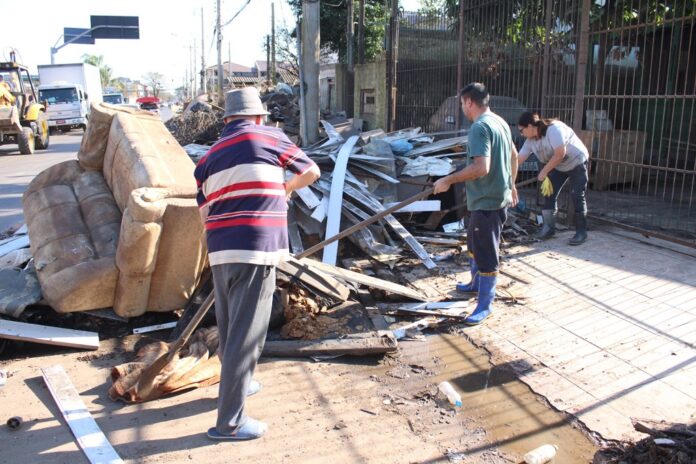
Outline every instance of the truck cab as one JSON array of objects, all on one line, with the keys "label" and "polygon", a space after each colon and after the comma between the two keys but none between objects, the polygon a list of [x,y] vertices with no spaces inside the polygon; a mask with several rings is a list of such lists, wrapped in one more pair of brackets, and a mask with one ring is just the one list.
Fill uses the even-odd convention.
[{"label": "truck cab", "polygon": [[89,103],[89,97],[81,85],[64,82],[52,82],[54,83],[39,85],[39,100],[48,102],[48,123],[51,131],[58,130],[66,132],[74,128],[80,128],[85,129],[89,115],[90,108]]},{"label": "truck cab", "polygon": [[116,105],[124,103],[124,99],[123,94],[119,93],[107,93],[103,94],[103,102]]}]

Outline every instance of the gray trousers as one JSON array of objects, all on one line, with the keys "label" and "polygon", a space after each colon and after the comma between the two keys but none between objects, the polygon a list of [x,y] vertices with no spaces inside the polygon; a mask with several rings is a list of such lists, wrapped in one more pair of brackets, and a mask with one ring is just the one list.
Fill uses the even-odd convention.
[{"label": "gray trousers", "polygon": [[219,354],[222,366],[219,387],[217,429],[221,434],[233,434],[245,423],[247,418],[243,411],[248,387],[264,345],[272,307],[272,297],[276,286],[274,266],[235,264],[212,265],[215,297],[215,308],[219,333]]}]

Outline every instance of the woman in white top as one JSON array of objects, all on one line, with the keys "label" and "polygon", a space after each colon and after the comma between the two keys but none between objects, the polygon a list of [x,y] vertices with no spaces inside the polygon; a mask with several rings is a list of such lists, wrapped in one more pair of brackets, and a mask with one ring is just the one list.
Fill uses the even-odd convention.
[{"label": "woman in white top", "polygon": [[533,152],[542,166],[537,179],[542,182],[547,176],[553,185],[553,194],[545,198],[542,212],[544,223],[538,237],[544,239],[554,236],[557,210],[557,199],[560,191],[567,181],[570,180],[571,196],[575,210],[576,233],[568,243],[572,245],[579,245],[587,239],[587,209],[585,195],[588,182],[587,164],[589,157],[588,150],[573,130],[561,121],[552,119],[542,119],[537,113],[525,112],[519,118],[518,127],[522,135],[527,139],[519,152],[518,163],[523,163]]}]

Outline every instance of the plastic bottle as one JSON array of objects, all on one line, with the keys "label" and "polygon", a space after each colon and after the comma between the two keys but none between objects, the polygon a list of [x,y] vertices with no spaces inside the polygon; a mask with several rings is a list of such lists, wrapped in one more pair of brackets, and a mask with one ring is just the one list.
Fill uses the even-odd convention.
[{"label": "plastic bottle", "polygon": [[558,449],[557,445],[546,444],[539,447],[531,451],[524,455],[524,462],[527,464],[543,464],[547,463],[554,458]]},{"label": "plastic bottle", "polygon": [[438,386],[439,391],[444,395],[445,395],[450,403],[451,404],[456,407],[462,407],[461,396],[455,390],[449,382],[443,380]]}]

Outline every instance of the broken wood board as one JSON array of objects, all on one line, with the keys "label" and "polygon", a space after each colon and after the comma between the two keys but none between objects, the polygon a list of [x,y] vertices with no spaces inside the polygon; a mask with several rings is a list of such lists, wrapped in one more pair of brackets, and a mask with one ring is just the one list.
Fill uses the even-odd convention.
[{"label": "broken wood board", "polygon": [[358,337],[354,336],[338,339],[316,340],[288,340],[266,341],[263,350],[263,356],[272,357],[299,357],[322,356],[341,356],[345,355],[360,356],[380,354],[396,351],[399,344],[390,332],[377,332],[377,334]]},{"label": "broken wood board", "polygon": [[430,237],[418,236],[414,238],[420,242],[441,246],[458,246],[463,245],[464,241],[456,239],[436,237]]},{"label": "broken wood board", "polygon": [[42,369],[42,374],[50,392],[77,441],[91,464],[117,464],[123,462],[99,427],[75,389],[72,383],[61,365],[55,365]]},{"label": "broken wood board", "polygon": [[[441,207],[441,200],[421,200],[413,203],[396,211],[395,213],[408,213],[427,212],[440,211]],[[385,203],[383,208],[390,208],[398,203]]]},{"label": "broken wood board", "polygon": [[25,248],[30,246],[30,241],[28,235],[21,235],[12,238],[2,245],[0,245],[0,257],[1,257],[13,251],[20,249]]},{"label": "broken wood board", "polygon": [[[447,317],[433,316],[426,317],[392,330],[394,337],[398,340],[406,337],[407,331],[414,330],[421,331],[426,329],[435,327],[449,319]],[[445,310],[449,316],[456,315],[460,315],[465,312],[468,308],[456,307]]]},{"label": "broken wood board", "polygon": [[[325,235],[325,240],[337,234],[340,228],[343,191],[348,159],[359,138],[358,136],[352,136],[348,140],[341,148],[335,162],[335,167],[332,174],[327,223]],[[335,266],[336,262],[338,249],[338,241],[328,244],[324,249],[322,262]]]},{"label": "broken wood board", "polygon": [[408,297],[418,301],[427,301],[426,298],[416,291],[405,286],[375,278],[370,276],[323,263],[306,258],[302,258],[300,262],[312,268],[316,268],[325,273],[341,279],[348,282],[361,284],[373,288]]},{"label": "broken wood board", "polygon": [[[417,241],[401,224],[393,215],[389,214],[384,217],[385,222],[404,240],[428,269],[432,269],[438,267],[429,256],[428,252]],[[347,194],[370,210],[373,215],[385,211],[385,208],[375,199],[367,195],[348,185],[344,185],[345,193]]]},{"label": "broken wood board", "polygon": [[314,291],[320,294],[339,301],[346,301],[350,295],[350,289],[345,285],[338,281],[323,269],[318,269],[309,265],[303,261],[301,262],[292,257],[287,260],[280,262],[277,267],[279,271],[288,276],[298,280]]},{"label": "broken wood board", "polygon": [[99,342],[98,333],[32,324],[6,320],[0,320],[0,338],[5,338],[13,340],[26,341],[44,344],[77,348],[91,349],[95,350],[99,348]]},{"label": "broken wood board", "polygon": [[457,314],[449,314],[444,312],[431,310],[414,310],[410,309],[400,308],[390,309],[384,308],[379,310],[386,314],[391,315],[397,314],[409,316],[434,316],[447,318],[454,319],[464,320],[468,317],[463,315]]}]

